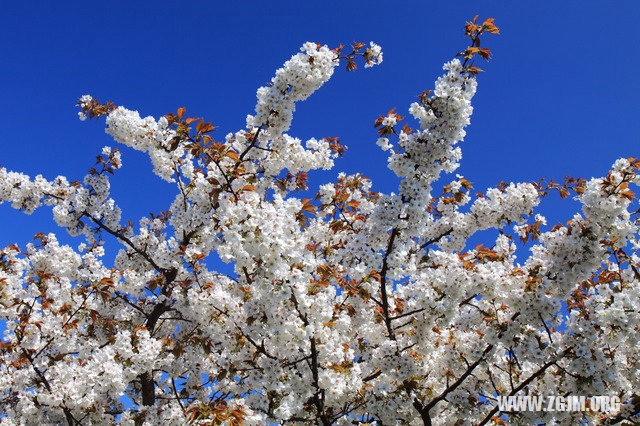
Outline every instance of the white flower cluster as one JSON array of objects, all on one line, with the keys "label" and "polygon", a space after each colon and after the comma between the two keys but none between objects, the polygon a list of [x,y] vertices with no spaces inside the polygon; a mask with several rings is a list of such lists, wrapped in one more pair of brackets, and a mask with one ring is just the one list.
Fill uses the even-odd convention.
[{"label": "white flower cluster", "polygon": [[269,86],[260,88],[257,93],[258,101],[254,115],[247,116],[247,127],[255,127],[268,126],[268,132],[270,136],[275,138],[289,129],[295,109],[295,102],[305,100],[331,78],[335,67],[339,64],[336,53],[332,52],[327,46],[320,46],[311,42],[306,42],[302,47],[300,52],[284,64],[282,68],[278,69]]},{"label": "white flower cluster", "polygon": [[157,121],[150,116],[142,119],[137,111],[131,111],[123,107],[119,107],[108,115],[106,122],[107,126],[106,131],[117,141],[139,151],[148,153],[154,166],[154,172],[163,179],[169,182],[173,181],[172,176],[175,172],[175,161],[184,154],[183,149],[179,148],[171,153],[167,149],[171,141],[175,136],[175,131],[169,128],[167,119],[163,117]]},{"label": "white flower cluster", "polygon": [[383,59],[382,47],[373,42],[370,42],[370,47],[366,50],[369,57],[365,64],[365,68],[373,67],[373,66],[381,64]]},{"label": "white flower cluster", "polygon": [[[5,424],[269,424],[277,423],[350,424],[356,419],[371,424],[477,424],[497,416],[492,399],[498,395],[528,393],[620,395],[628,413],[637,412],[640,308],[640,263],[636,196],[640,163],[632,159],[617,160],[608,176],[587,181],[575,188],[582,211],[566,224],[547,228],[546,218],[535,214],[542,190],[539,185],[511,182],[475,195],[467,179],[458,175],[439,192],[438,179],[458,168],[477,82],[457,59],[447,63],[431,98],[409,108],[420,129],[392,132],[402,118],[392,112],[379,120],[383,130],[377,144],[389,154],[388,167],[400,178],[396,193],[372,193],[372,182],[361,175],[339,174],[337,181],[319,186],[315,199],[300,199],[290,191],[303,187],[307,171],[332,168],[337,152],[333,140],[311,138],[305,142],[287,134],[296,102],[305,99],[331,77],[339,57],[325,46],[308,43],[276,73],[271,86],[258,89],[256,114],[247,118],[248,129],[227,135],[221,155],[195,155],[174,143],[177,133],[166,118],[155,120],[119,106],[106,117],[107,132],[118,142],[149,155],[157,175],[175,183],[176,198],[165,212],[123,225],[104,170],[92,170],[81,182],[28,176],[0,168],[0,200],[28,214],[44,204],[52,207],[55,220],[71,234],[87,237],[77,250],[59,243],[54,234],[40,235],[23,249],[13,245],[0,250],[0,317],[7,325],[0,347],[0,423]],[[581,412],[508,413],[513,423],[581,424],[588,421]],[[123,244],[111,269],[102,262],[107,235]],[[105,146],[101,155],[105,170],[121,167],[120,151]],[[372,42],[364,55],[368,66],[383,61],[380,47]],[[469,244],[479,231],[493,232],[490,244]],[[532,241],[526,259],[511,235]],[[220,259],[233,267],[230,276],[213,270],[215,261]],[[85,95],[80,106],[94,101]]]},{"label": "white flower cluster", "polygon": [[[79,100],[78,105],[83,108],[89,105],[93,100],[93,98],[89,95],[83,95]],[[78,111],[78,116],[81,121],[85,121],[87,117],[85,112],[84,111],[80,111],[79,113]]]}]

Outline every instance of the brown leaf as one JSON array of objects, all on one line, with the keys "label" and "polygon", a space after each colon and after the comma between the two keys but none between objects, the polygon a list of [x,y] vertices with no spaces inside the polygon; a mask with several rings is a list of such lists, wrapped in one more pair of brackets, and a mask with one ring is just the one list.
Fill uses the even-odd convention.
[{"label": "brown leaf", "polygon": [[238,153],[232,150],[228,150],[225,155],[229,158],[230,158],[235,161],[239,161],[239,157]]}]

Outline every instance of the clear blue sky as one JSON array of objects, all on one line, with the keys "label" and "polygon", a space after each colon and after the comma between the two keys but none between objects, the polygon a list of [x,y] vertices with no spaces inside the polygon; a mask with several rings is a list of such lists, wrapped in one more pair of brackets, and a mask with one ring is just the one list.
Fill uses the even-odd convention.
[{"label": "clear blue sky", "polygon": [[[485,38],[495,57],[479,77],[479,87],[460,171],[480,191],[501,181],[529,181],[544,177],[604,175],[615,158],[637,156],[640,131],[638,29],[640,1],[441,2],[365,2],[257,1],[231,2],[6,2],[0,20],[1,46],[0,99],[0,164],[10,169],[52,178],[60,174],[80,180],[104,145],[116,146],[104,132],[104,121],[79,122],[74,100],[85,93],[157,117],[185,105],[191,115],[207,117],[220,127],[214,135],[218,138],[244,126],[246,114],[254,110],[256,89],[271,78],[275,70],[307,40],[335,46],[341,43],[373,40],[384,47],[383,66],[351,73],[340,72],[308,101],[300,104],[290,133],[301,138],[339,136],[350,149],[333,172],[318,174],[311,183],[322,183],[342,171],[360,171],[374,179],[375,190],[390,191],[396,187],[382,151],[377,148],[373,119],[395,106],[402,115],[418,93],[431,87],[444,62],[466,46],[461,30],[465,21],[478,13],[481,18],[494,17],[503,34]],[[174,189],[151,173],[151,166],[143,155],[125,148],[123,156],[124,167],[112,181],[114,197],[125,210],[124,218],[136,222],[141,215],[166,209]],[[0,247],[13,242],[24,244],[38,231],[60,233],[46,207],[27,217],[5,205],[0,206]],[[542,210],[554,219],[567,220],[573,213],[552,198]]]}]

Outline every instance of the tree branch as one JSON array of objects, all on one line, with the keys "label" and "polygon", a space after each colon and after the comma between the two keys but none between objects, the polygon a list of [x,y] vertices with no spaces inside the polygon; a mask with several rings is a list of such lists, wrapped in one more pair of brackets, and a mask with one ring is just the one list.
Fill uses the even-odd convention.
[{"label": "tree branch", "polygon": [[142,257],[158,272],[166,276],[167,271],[156,264],[149,254],[142,250],[136,247],[130,239],[122,234],[118,232],[111,229],[105,225],[98,219],[94,218],[90,213],[84,212],[82,215],[92,220],[97,226],[113,236],[119,239],[125,243],[133,250]]},{"label": "tree branch", "polygon": [[[556,363],[565,356],[573,349],[569,348],[566,349],[559,355],[554,359],[544,364],[538,370],[512,390],[512,392],[507,396],[513,396],[536,379],[545,372],[548,368]],[[499,412],[498,406],[495,406],[487,415],[477,426],[482,426],[489,422],[493,418],[495,414]]]},{"label": "tree branch", "polygon": [[388,263],[388,258],[392,251],[395,239],[399,232],[397,228],[394,228],[391,233],[385,254],[383,258],[382,268],[380,274],[381,277],[380,282],[381,301],[385,324],[386,326],[389,338],[395,341],[396,337],[393,329],[391,325],[392,320],[389,313],[389,306],[386,285],[387,281]]},{"label": "tree branch", "polygon": [[[490,353],[494,348],[494,344],[489,344],[485,349],[480,357],[472,364],[468,365],[464,373],[453,383],[447,386],[445,390],[439,395],[427,404],[423,406],[419,400],[415,399],[413,404],[420,414],[425,425],[430,425],[431,423],[429,413],[430,410],[441,401],[445,399],[448,394],[458,388],[484,359],[486,355]],[[510,320],[511,321],[515,320],[520,314],[519,312],[513,315]],[[500,339],[504,333],[504,330],[498,335],[498,339]],[[424,421],[428,417],[428,423]]]},{"label": "tree branch", "polygon": [[427,248],[430,245],[436,243],[439,241],[444,237],[449,235],[453,232],[453,228],[451,228],[445,232],[437,237],[431,239],[424,243],[421,247],[423,249]]}]

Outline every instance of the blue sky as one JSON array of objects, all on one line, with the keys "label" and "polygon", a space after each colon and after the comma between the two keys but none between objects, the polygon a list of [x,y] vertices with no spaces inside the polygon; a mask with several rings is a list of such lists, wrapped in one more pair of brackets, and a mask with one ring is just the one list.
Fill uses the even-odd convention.
[{"label": "blue sky", "polygon": [[[444,62],[466,46],[462,29],[465,21],[478,13],[481,18],[494,17],[503,34],[483,40],[495,55],[480,76],[472,123],[463,146],[463,165],[459,171],[480,190],[504,181],[529,181],[544,177],[562,178],[566,174],[588,177],[603,175],[617,157],[638,156],[640,87],[636,76],[640,65],[637,26],[640,3],[633,1],[603,2],[599,1],[461,2],[349,2],[276,1],[264,2],[14,2],[4,5],[0,22],[2,65],[0,69],[0,147],[0,164],[9,169],[50,178],[63,174],[73,180],[82,178],[104,145],[116,146],[104,132],[104,121],[79,122],[74,100],[85,93],[157,117],[184,105],[191,116],[204,116],[221,127],[213,134],[217,139],[244,126],[246,115],[254,110],[256,90],[307,40],[329,45],[372,40],[384,47],[383,66],[351,73],[342,70],[308,101],[300,104],[290,134],[301,138],[339,136],[349,149],[334,171],[312,175],[311,184],[325,183],[340,171],[361,172],[373,179],[376,191],[392,191],[396,184],[386,165],[386,156],[375,144],[374,119],[394,106],[402,115],[421,90],[432,88]],[[124,210],[123,218],[136,222],[140,216],[166,209],[174,189],[151,173],[151,166],[143,155],[125,148],[123,155],[124,168],[112,179],[114,197]],[[27,217],[5,205],[0,206],[0,247],[16,242],[24,245],[39,231],[60,233],[46,207]],[[572,217],[571,204],[550,198],[541,210],[554,221]]]}]

